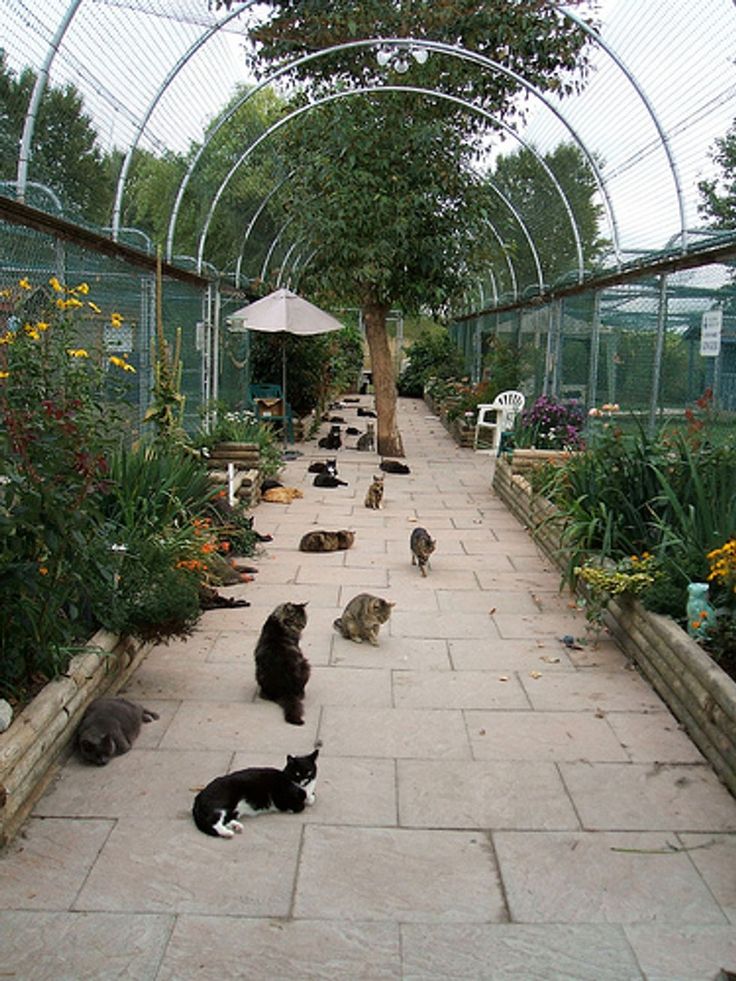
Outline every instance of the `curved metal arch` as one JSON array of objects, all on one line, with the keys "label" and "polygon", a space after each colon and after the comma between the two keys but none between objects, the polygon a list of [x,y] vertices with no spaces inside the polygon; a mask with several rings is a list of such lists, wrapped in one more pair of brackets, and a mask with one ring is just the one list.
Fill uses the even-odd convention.
[{"label": "curved metal arch", "polygon": [[36,120],[42,97],[46,87],[52,63],[58,51],[68,27],[81,4],[82,0],[72,0],[50,42],[46,55],[36,78],[24,123],[19,152],[16,177],[16,199],[24,203],[27,183],[29,161]]},{"label": "curved metal arch", "polygon": [[[346,42],[301,57],[276,71],[245,93],[211,129],[190,164],[178,189],[170,217],[167,235],[167,258],[171,254],[176,223],[184,192],[201,156],[218,131],[247,101],[284,74],[304,64],[336,52],[385,44],[403,48],[410,44],[443,53],[492,68],[514,79],[517,83],[537,97],[563,124],[582,151],[593,173],[603,200],[617,262],[622,264],[617,223],[605,182],[595,160],[582,139],[560,111],[534,86],[517,73],[499,63],[473,52],[440,42],[395,38],[382,38]],[[422,90],[431,94],[470,108],[507,132],[534,154],[552,180],[561,196],[571,222],[576,243],[581,281],[583,262],[579,235],[573,213],[566,196],[547,164],[534,148],[524,140],[512,127],[485,110],[456,96],[434,90]],[[395,89],[390,86],[369,86],[351,91],[357,92],[376,92]],[[225,181],[232,177],[230,172]]]},{"label": "curved metal arch", "polygon": [[544,284],[541,266],[538,252],[526,224],[516,209],[504,193],[492,181],[486,181],[492,190],[498,195],[513,215],[518,223],[526,239],[531,251],[535,266],[539,286],[541,290]]},{"label": "curved metal arch", "polygon": [[[582,283],[585,272],[581,238],[578,224],[567,195],[544,158],[536,149],[533,144],[529,143],[504,122],[494,118],[494,123],[506,131],[520,143],[536,160],[549,178],[560,197],[570,223],[575,247],[578,270],[578,282]],[[537,250],[524,223],[519,216],[516,210],[490,179],[485,177],[486,183],[501,196],[519,223],[532,251],[538,275],[540,287],[543,284]],[[236,265],[239,274],[247,241],[255,223],[266,203],[265,199],[263,204],[248,227]],[[273,193],[296,173],[292,170],[265,198],[270,199]],[[466,103],[476,111],[480,111],[471,103]],[[458,100],[465,106],[465,100]]]},{"label": "curved metal arch", "polygon": [[290,258],[292,253],[299,243],[299,239],[296,239],[287,250],[282,260],[280,269],[277,277],[276,286],[277,289],[281,287],[282,283],[284,270]]},{"label": "curved metal arch", "polygon": [[145,128],[163,94],[179,73],[203,45],[232,20],[237,17],[248,7],[254,4],[258,0],[243,0],[235,9],[205,31],[177,61],[167,74],[157,90],[140,120],[126,153],[117,182],[112,221],[112,238],[117,241],[124,189],[133,156]]},{"label": "curved metal arch", "polygon": [[[261,143],[288,122],[317,107],[347,97],[384,92],[408,92],[437,98],[457,104],[484,117],[495,124],[497,123],[493,115],[459,97],[436,91],[413,86],[383,85],[385,86],[365,86],[350,90],[344,90],[322,97],[307,105],[299,107],[272,124],[247,147],[225,176],[212,199],[199,240],[197,253],[199,262],[202,256],[211,221],[218,203],[229,182],[242,164]],[[595,161],[590,158],[596,183],[607,204],[606,212],[610,219],[612,215],[612,206]],[[560,187],[567,211],[573,222],[573,231],[578,249],[579,267],[582,271],[582,256],[580,248],[580,240],[575,220],[564,193]],[[620,252],[616,222],[609,221],[609,227],[611,231],[617,258],[620,264]],[[548,173],[552,172],[536,151],[530,147],[535,156],[543,165]],[[575,135],[575,141],[580,147],[588,159],[590,155]],[[559,188],[559,183],[554,179],[555,186]]]},{"label": "curved metal arch", "polygon": [[286,229],[292,222],[295,216],[291,216],[281,227],[272,241],[268,249],[261,268],[261,273],[260,277],[262,281],[265,281],[268,265],[272,255],[282,235]]},{"label": "curved metal arch", "polygon": [[509,252],[500,235],[492,222],[488,221],[488,225],[493,235],[496,239],[506,261],[510,276],[514,295],[514,299],[518,299],[518,283],[514,266]]},{"label": "curved metal arch", "polygon": [[240,286],[242,264],[247,242],[259,217],[271,199],[293,174],[293,170],[290,174],[285,177],[266,194],[253,215],[246,229],[241,246],[241,250],[237,260],[234,274],[235,278],[235,285]]}]

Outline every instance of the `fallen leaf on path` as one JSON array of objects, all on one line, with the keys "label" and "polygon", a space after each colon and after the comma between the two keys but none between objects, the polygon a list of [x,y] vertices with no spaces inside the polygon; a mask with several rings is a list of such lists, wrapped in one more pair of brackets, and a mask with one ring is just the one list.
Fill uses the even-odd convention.
[{"label": "fallen leaf on path", "polygon": [[547,655],[543,655],[539,659],[547,663],[553,664],[560,663],[561,658],[557,656]]},{"label": "fallen leaf on path", "polygon": [[529,674],[530,677],[535,680],[541,678],[542,676],[541,672],[537,671],[531,671]]},{"label": "fallen leaf on path", "polygon": [[504,675],[500,676],[499,676],[498,680],[501,682],[506,682],[510,681],[509,676]]}]

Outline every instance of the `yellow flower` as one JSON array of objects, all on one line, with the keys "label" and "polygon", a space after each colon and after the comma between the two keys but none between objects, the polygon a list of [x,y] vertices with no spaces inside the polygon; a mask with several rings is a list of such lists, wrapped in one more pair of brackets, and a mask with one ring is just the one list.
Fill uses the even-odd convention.
[{"label": "yellow flower", "polygon": [[0,336],[0,344],[8,344],[12,343],[15,339],[16,335],[14,331],[10,330],[6,330],[4,334]]},{"label": "yellow flower", "polygon": [[110,316],[110,320],[112,328],[121,328],[123,321],[123,317],[120,313],[114,312]]},{"label": "yellow flower", "polygon": [[38,570],[40,575],[44,576],[48,574],[49,570],[46,566],[41,565]]},{"label": "yellow flower", "polygon": [[49,283],[55,292],[64,292],[64,288],[60,282],[57,277],[54,276],[49,279]]},{"label": "yellow flower", "polygon": [[71,356],[77,358],[88,358],[89,356],[88,352],[84,349],[68,349],[67,353]]},{"label": "yellow flower", "polygon": [[135,373],[136,369],[131,365],[123,358],[114,355],[109,357],[109,362],[125,371]]},{"label": "yellow flower", "polygon": [[48,322],[42,321],[36,322],[36,329],[41,332],[44,332],[49,329],[50,325]]},{"label": "yellow flower", "polygon": [[71,290],[72,293],[80,293],[83,295],[87,295],[89,292],[89,286],[86,282],[82,282]]},{"label": "yellow flower", "polygon": [[135,373],[136,371],[135,367],[128,363],[124,363],[124,370],[131,373]]},{"label": "yellow flower", "polygon": [[97,314],[101,314],[102,312],[101,308],[95,303],[92,301],[87,301],[87,305]]},{"label": "yellow flower", "polygon": [[1,290],[0,291],[0,297],[4,298],[8,298],[12,296],[12,292],[9,288],[5,288]]},{"label": "yellow flower", "polygon": [[6,371],[0,371],[0,379],[5,379],[9,377],[10,376],[10,372]]},{"label": "yellow flower", "polygon": [[35,341],[40,340],[40,335],[39,331],[30,325],[25,325],[24,330],[28,337]]},{"label": "yellow flower", "polygon": [[29,291],[33,288],[32,287],[28,279],[24,277],[24,278],[20,279],[18,283],[19,287],[24,290]]}]

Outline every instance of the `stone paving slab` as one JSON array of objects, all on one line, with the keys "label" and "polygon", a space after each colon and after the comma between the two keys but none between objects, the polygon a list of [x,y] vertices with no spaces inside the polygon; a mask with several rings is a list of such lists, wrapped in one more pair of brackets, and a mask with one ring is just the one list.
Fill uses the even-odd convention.
[{"label": "stone paving slab", "polygon": [[399,922],[498,922],[506,919],[505,906],[489,841],[480,833],[452,831],[325,827],[311,826],[306,828],[294,909],[296,917]]},{"label": "stone paving slab", "polygon": [[669,851],[668,836],[656,832],[626,833],[556,832],[534,833],[501,831],[492,835],[512,917],[515,922],[591,923],[612,922],[621,924],[638,923],[724,924],[726,920],[723,912],[692,864],[687,853]]},{"label": "stone paving slab", "polygon": [[139,915],[131,914],[9,911],[0,914],[0,949],[2,953],[2,976],[7,978],[30,979],[34,981],[96,981],[116,978],[146,981],[155,979],[174,925],[174,917],[167,915]]},{"label": "stone paving slab", "polygon": [[400,824],[407,827],[548,830],[580,829],[579,821],[557,768],[551,763],[518,763],[474,761],[441,761],[431,760],[398,760],[399,810]]},{"label": "stone paving slab", "polygon": [[221,912],[229,915],[285,916],[289,913],[302,826],[285,815],[275,815],[268,821],[255,819],[246,821],[242,834],[228,840],[206,836],[197,830],[188,814],[174,819],[120,819],[106,841],[73,906],[75,910],[94,911],[201,913]]},{"label": "stone paving slab", "polygon": [[[398,926],[388,923],[367,923],[302,919],[288,920],[193,916],[178,917],[157,981],[222,981],[229,978],[247,978],[251,981],[272,981],[276,979],[297,978],[309,981],[323,979],[354,979],[358,981],[396,981],[401,978],[400,940]],[[212,958],[206,951],[217,951]]]},{"label": "stone paving slab", "polygon": [[493,924],[485,925],[405,924],[401,930],[405,977],[414,981],[469,978],[492,978],[496,981],[550,981],[555,978],[570,981],[633,981],[642,977],[626,935],[620,927],[604,925],[548,925]]},{"label": "stone paving slab", "polygon": [[[362,500],[379,458],[344,448],[336,456],[348,488],[315,489],[306,467],[326,455],[311,441],[285,469],[282,480],[305,494],[288,506],[263,504],[254,511],[259,532],[274,536],[249,563],[259,567],[254,581],[222,589],[252,605],[206,612],[191,637],[156,646],[125,689],[161,716],[143,729],[133,750],[101,770],[69,759],[14,843],[0,855],[0,972],[24,978],[248,979],[455,979],[710,981],[721,967],[736,969],[736,806],[663,704],[604,632],[595,639],[556,570],[491,490],[494,457],[457,447],[421,401],[401,400],[398,411],[411,475],[386,475],[386,508],[370,512]],[[190,818],[193,795],[213,777],[252,765],[283,766],[286,755],[307,753],[321,739],[316,803],[302,813],[247,819],[244,833],[228,841],[201,835]],[[286,725],[281,708],[256,696],[253,652],[262,625],[276,604],[309,601],[302,647],[312,665],[303,726]],[[347,599],[365,590],[397,602],[376,647],[348,642],[332,628]],[[357,531],[353,549],[326,555],[298,552],[301,535],[318,527]],[[418,524],[428,528],[439,543],[426,579],[410,564],[409,535]],[[567,633],[581,641],[572,648],[559,640]]]}]

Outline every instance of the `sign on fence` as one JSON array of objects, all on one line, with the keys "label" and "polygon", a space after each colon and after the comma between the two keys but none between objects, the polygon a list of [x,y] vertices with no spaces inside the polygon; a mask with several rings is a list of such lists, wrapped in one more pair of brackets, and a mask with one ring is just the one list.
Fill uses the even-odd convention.
[{"label": "sign on fence", "polygon": [[721,336],[723,315],[721,309],[704,312],[702,315],[701,328],[700,355],[706,357],[716,357],[720,354],[721,346]]}]

